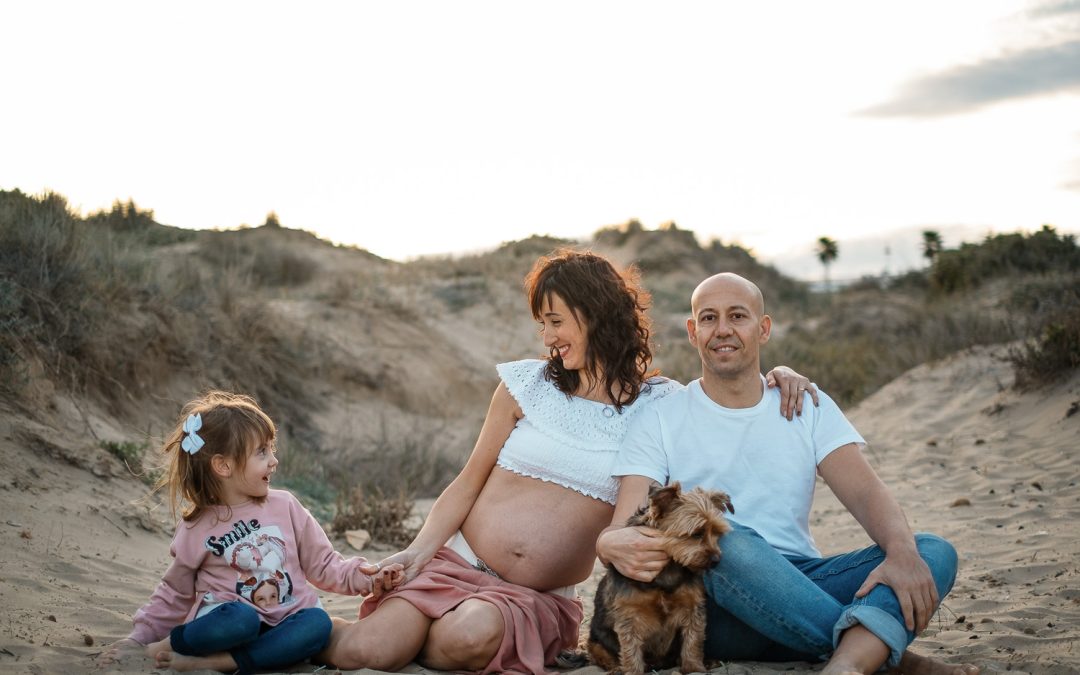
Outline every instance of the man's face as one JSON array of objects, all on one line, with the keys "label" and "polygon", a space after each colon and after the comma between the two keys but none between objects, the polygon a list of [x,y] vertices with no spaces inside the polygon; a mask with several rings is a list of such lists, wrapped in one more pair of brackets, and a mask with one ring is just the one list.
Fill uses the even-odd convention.
[{"label": "man's face", "polygon": [[688,337],[699,353],[705,374],[730,379],[760,372],[760,347],[768,340],[772,320],[762,312],[762,303],[754,288],[740,278],[722,276],[709,279],[698,288],[693,297],[693,316],[687,320]]}]

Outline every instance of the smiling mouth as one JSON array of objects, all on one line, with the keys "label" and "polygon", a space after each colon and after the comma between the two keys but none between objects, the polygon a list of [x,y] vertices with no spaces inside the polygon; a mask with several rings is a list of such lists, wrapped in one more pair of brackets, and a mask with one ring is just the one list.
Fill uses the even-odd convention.
[{"label": "smiling mouth", "polygon": [[565,358],[565,357],[571,347],[568,344],[557,348],[560,358]]}]

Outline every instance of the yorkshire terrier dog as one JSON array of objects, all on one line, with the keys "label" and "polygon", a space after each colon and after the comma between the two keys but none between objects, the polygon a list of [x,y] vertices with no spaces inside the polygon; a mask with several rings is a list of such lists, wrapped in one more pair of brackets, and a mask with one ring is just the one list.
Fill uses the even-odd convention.
[{"label": "yorkshire terrier dog", "polygon": [[722,513],[734,512],[729,496],[723,492],[705,491],[699,488],[683,492],[676,481],[667,487],[652,487],[646,504],[626,522],[630,526],[644,525],[662,532],[665,550],[672,559],[651,582],[641,582],[624,577],[610,563],[597,589],[587,648],[593,664],[610,671],[618,670],[626,674],[641,674],[648,670],[677,666],[684,673],[704,671],[704,640],[706,620],[703,573],[720,559],[719,538],[731,529]]}]

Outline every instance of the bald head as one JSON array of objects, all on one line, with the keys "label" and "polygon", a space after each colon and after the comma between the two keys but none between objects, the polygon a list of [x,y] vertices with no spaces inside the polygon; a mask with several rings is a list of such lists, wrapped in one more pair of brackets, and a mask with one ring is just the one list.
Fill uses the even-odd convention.
[{"label": "bald head", "polygon": [[701,282],[694,291],[691,298],[692,315],[697,316],[703,299],[719,292],[736,294],[742,296],[748,308],[758,316],[764,315],[764,303],[763,296],[758,286],[752,282],[734,273],[721,273],[710,277]]}]

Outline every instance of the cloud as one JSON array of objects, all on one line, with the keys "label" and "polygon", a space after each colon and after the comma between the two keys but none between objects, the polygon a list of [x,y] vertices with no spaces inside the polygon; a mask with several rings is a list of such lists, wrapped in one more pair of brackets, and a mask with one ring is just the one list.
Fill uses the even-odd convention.
[{"label": "cloud", "polygon": [[[998,102],[1065,92],[1080,92],[1080,37],[1057,45],[1014,52],[975,63],[959,66],[906,83],[892,100],[863,110],[858,114],[880,117],[932,117],[966,113]],[[1071,12],[1080,10],[1073,6],[1078,3],[1064,2],[1045,7],[1043,11]]]},{"label": "cloud", "polygon": [[1055,17],[1075,13],[1080,13],[1080,0],[1059,0],[1045,3],[1032,9],[1027,13],[1033,18]]}]

